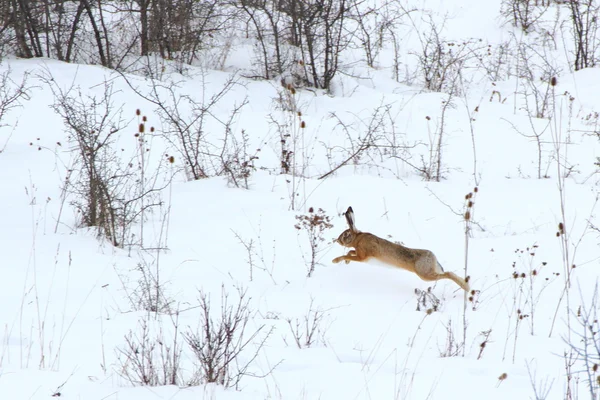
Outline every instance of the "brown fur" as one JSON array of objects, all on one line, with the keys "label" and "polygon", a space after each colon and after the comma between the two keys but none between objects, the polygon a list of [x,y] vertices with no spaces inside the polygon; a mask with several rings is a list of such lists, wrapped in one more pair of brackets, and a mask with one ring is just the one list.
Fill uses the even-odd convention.
[{"label": "brown fur", "polygon": [[362,262],[373,258],[385,263],[413,272],[422,279],[426,281],[436,281],[442,279],[449,279],[453,281],[466,291],[470,291],[469,285],[466,280],[451,272],[445,272],[431,251],[423,249],[413,249],[386,240],[370,233],[358,231],[355,226],[353,210],[350,206],[345,214],[349,227],[335,241],[345,247],[354,248],[345,255],[332,259],[334,263],[355,261]]}]

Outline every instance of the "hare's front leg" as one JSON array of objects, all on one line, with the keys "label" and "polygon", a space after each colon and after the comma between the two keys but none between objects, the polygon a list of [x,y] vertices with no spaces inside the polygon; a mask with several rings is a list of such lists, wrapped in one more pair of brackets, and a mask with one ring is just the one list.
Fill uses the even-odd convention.
[{"label": "hare's front leg", "polygon": [[347,264],[351,261],[360,261],[357,256],[356,250],[350,250],[346,255],[338,257],[337,257],[331,261],[334,263],[338,263],[343,260]]}]

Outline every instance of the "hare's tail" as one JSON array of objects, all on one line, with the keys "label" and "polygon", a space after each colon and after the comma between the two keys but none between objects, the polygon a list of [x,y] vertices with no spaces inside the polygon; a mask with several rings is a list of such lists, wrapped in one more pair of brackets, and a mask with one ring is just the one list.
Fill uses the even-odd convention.
[{"label": "hare's tail", "polygon": [[464,290],[468,293],[470,291],[470,287],[466,280],[460,277],[454,273],[452,272],[444,272],[443,275],[444,277],[453,281],[457,284]]}]

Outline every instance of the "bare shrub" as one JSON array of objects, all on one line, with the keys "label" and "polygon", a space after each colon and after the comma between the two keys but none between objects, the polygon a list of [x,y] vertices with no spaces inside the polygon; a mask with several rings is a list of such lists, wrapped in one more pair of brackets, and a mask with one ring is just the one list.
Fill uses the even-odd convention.
[{"label": "bare shrub", "polygon": [[[10,111],[15,108],[21,106],[22,100],[29,100],[30,96],[31,88],[28,84],[28,79],[29,75],[26,72],[20,82],[15,82],[11,77],[11,70],[9,69],[0,75],[0,130],[8,126],[3,120]],[[7,138],[5,142],[0,147],[0,154],[4,151],[12,134],[12,132],[6,136]],[[16,128],[16,123],[13,127],[13,132]]]},{"label": "bare shrub", "polygon": [[549,178],[548,171],[550,164],[548,160],[544,168],[544,160],[545,146],[546,142],[541,137],[547,132],[551,123],[551,119],[544,123],[545,126],[541,129],[539,129],[535,120],[531,116],[529,120],[530,121],[531,133],[527,133],[522,131],[514,124],[510,120],[502,119],[509,123],[513,129],[522,136],[535,141],[537,153],[536,155],[537,179]]},{"label": "bare shrub", "polygon": [[[258,158],[257,153],[261,150],[259,149],[250,154],[249,144],[250,142],[248,134],[242,129],[239,139],[227,126],[225,132],[221,152],[219,157],[221,161],[221,166],[224,174],[225,174],[230,185],[240,188],[250,189],[249,180],[252,174],[256,169],[254,163]],[[232,113],[232,118],[236,115]]]},{"label": "bare shrub", "polygon": [[[135,311],[144,311],[163,314],[170,314],[173,312],[172,307],[174,300],[166,296],[165,289],[165,283],[159,280],[158,269],[158,262],[155,260],[149,264],[141,255],[141,260],[137,265],[135,269],[138,276],[135,288],[130,291],[126,289],[130,304]],[[152,273],[152,267],[155,267],[156,272]]]},{"label": "bare shrub", "polygon": [[301,107],[298,103],[297,92],[293,85],[287,84],[282,87],[278,92],[278,97],[273,100],[274,106],[279,112],[269,114],[269,123],[277,133],[279,140],[278,146],[280,166],[279,173],[287,176],[286,181],[290,203],[289,209],[296,210],[298,207],[299,188],[301,180],[305,179],[309,173],[310,148],[306,144],[305,140],[306,136],[306,123],[303,118],[302,114]]},{"label": "bare shrub", "polygon": [[441,302],[439,298],[431,291],[431,287],[428,287],[427,290],[415,289],[415,294],[417,297],[417,302],[416,311],[420,311],[424,310],[428,314],[438,311],[440,307]]},{"label": "bare shrub", "polygon": [[501,14],[512,23],[513,26],[520,28],[523,32],[528,33],[532,32],[534,30],[536,23],[545,13],[548,9],[550,4],[550,0],[503,0],[501,8]]},{"label": "bare shrub", "polygon": [[258,234],[255,241],[253,238],[245,239],[236,232],[232,231],[239,243],[243,246],[246,251],[247,257],[246,261],[249,267],[249,280],[252,282],[254,278],[254,270],[257,269],[268,274],[273,284],[277,284],[274,278],[274,272],[276,257],[276,240],[273,239],[271,264],[268,264],[264,251],[261,233],[261,228],[259,223]]},{"label": "bare shrub", "polygon": [[[232,126],[243,108],[247,103],[247,99],[233,106],[227,119],[218,114],[216,109],[222,105],[226,96],[240,82],[235,75],[230,76],[216,93],[208,95],[204,73],[201,77],[203,83],[202,98],[199,102],[193,96],[181,93],[181,88],[179,82],[169,81],[165,83],[152,79],[150,93],[144,93],[123,76],[131,88],[141,97],[155,105],[163,126],[162,137],[175,148],[183,162],[183,166],[187,179],[197,180],[213,176],[226,175],[235,186],[242,187],[247,186],[247,179],[253,168],[253,160],[257,157],[248,152],[247,136],[242,135],[241,139],[234,138]],[[215,133],[219,131],[223,134]]]},{"label": "bare shrub", "polygon": [[453,329],[451,320],[448,320],[448,322],[445,326],[446,330],[445,345],[440,351],[440,357],[454,357],[458,356],[462,354],[464,357],[464,352],[465,342],[459,342],[455,337],[454,329]]},{"label": "bare shrub", "polygon": [[428,134],[427,153],[420,155],[420,164],[410,162],[410,165],[421,175],[424,180],[439,182],[444,178],[447,171],[444,167],[443,160],[443,150],[446,138],[447,113],[455,107],[454,100],[452,95],[447,95],[449,96],[441,101],[441,112],[439,117],[435,119],[428,115],[426,117],[428,128]]},{"label": "bare shrub", "polygon": [[[508,40],[498,44],[492,43],[488,43],[487,48],[483,51],[474,53],[478,63],[477,67],[485,72],[488,79],[492,82],[502,81],[507,80],[514,75],[513,67],[514,50],[512,40]],[[496,92],[500,98],[499,92]]]},{"label": "bare shrub", "polygon": [[[341,168],[348,165],[361,166],[374,169],[379,172],[389,172],[397,177],[401,177],[401,170],[405,164],[418,171],[418,167],[412,161],[413,155],[410,150],[423,143],[406,143],[403,132],[399,132],[392,104],[382,102],[371,110],[367,117],[353,114],[331,113],[330,117],[336,121],[334,132],[341,134],[346,140],[343,146],[333,146],[323,142],[329,164],[330,171],[320,175],[317,179],[324,179],[334,174]],[[395,162],[385,163],[390,160]]]},{"label": "bare shrub", "polygon": [[[330,117],[337,120],[335,129],[339,129],[343,132],[347,139],[347,146],[339,147],[327,147],[327,157],[330,162],[330,171],[320,176],[319,179],[324,179],[335,173],[339,169],[347,165],[357,165],[372,162],[372,156],[369,151],[376,148],[383,135],[385,124],[382,114],[382,108],[378,107],[373,112],[369,121],[366,122],[368,128],[356,137],[358,129],[363,130],[365,121],[358,122],[359,118],[356,118],[351,122],[339,114],[333,112]],[[334,164],[331,162],[340,158],[342,159]]]},{"label": "bare shrub", "polygon": [[[243,376],[255,376],[249,370],[273,330],[260,337],[265,325],[260,326],[248,334],[247,330],[251,311],[249,307],[250,299],[242,289],[238,290],[238,300],[233,304],[229,304],[229,297],[223,286],[221,294],[221,300],[220,313],[216,316],[211,314],[211,301],[207,294],[200,292],[200,320],[198,328],[194,330],[190,328],[184,333],[184,338],[192,350],[198,363],[196,372],[191,384],[215,383],[228,388],[237,388]],[[251,343],[258,338],[258,344]]]},{"label": "bare shrub", "polygon": [[444,28],[445,20],[440,25],[429,15],[428,31],[418,34],[421,47],[420,52],[413,53],[417,58],[419,71],[426,89],[431,91],[447,93],[451,95],[462,95],[467,88],[463,86],[463,81],[460,77],[464,70],[470,68],[476,68],[480,52],[488,51],[486,45],[477,39],[455,41],[446,39],[440,35]]},{"label": "bare shrub", "polygon": [[537,251],[539,247],[536,243],[523,249],[516,248],[515,253],[517,258],[512,264],[513,271],[511,275],[513,293],[512,304],[509,315],[509,322],[503,356],[504,358],[508,349],[509,341],[512,337],[512,360],[515,360],[521,326],[525,323],[529,323],[529,334],[535,335],[535,323],[536,309],[540,302],[541,295],[548,286],[557,278],[559,274],[550,272],[546,261],[538,261]]},{"label": "bare shrub", "polygon": [[117,372],[135,386],[151,386],[180,385],[184,383],[182,378],[180,365],[182,348],[179,340],[178,319],[174,319],[174,328],[170,335],[166,335],[159,323],[156,333],[147,318],[143,318],[138,322],[139,326],[136,332],[130,330],[125,337],[125,344],[117,349],[119,368]]},{"label": "bare shrub", "polygon": [[532,368],[529,362],[526,362],[526,365],[531,386],[534,393],[534,400],[545,400],[548,396],[552,388],[555,379],[549,380],[548,377],[542,381],[538,381],[537,376],[536,370]]},{"label": "bare shrub", "polygon": [[596,399],[600,393],[600,316],[598,311],[600,306],[600,294],[597,282],[591,297],[589,300],[581,299],[581,304],[575,313],[577,327],[571,327],[573,336],[569,339],[565,338],[570,347],[572,352],[577,356],[578,361],[581,361],[582,365],[579,373],[583,375],[588,387],[590,394],[590,399]]},{"label": "bare shrub", "polygon": [[126,125],[122,115],[122,106],[116,107],[113,100],[114,91],[112,83],[104,82],[102,95],[84,95],[79,88],[72,87],[65,91],[48,75],[42,78],[50,87],[55,97],[55,102],[52,106],[56,113],[60,115],[69,133],[69,141],[74,161],[62,190],[73,195],[72,204],[79,213],[82,225],[97,228],[98,235],[107,238],[115,246],[122,247],[129,245],[143,243],[143,229],[137,239],[138,243],[134,243],[133,225],[144,217],[144,213],[161,204],[160,191],[170,183],[170,177],[162,175],[163,162],[155,169],[148,171],[144,160],[149,149],[146,140],[146,126],[145,121],[139,124],[136,133],[132,135],[137,142],[134,155],[128,160],[123,160],[117,147],[122,131]]},{"label": "bare shrub", "polygon": [[330,229],[334,226],[331,223],[331,217],[326,214],[324,210],[320,208],[315,211],[314,207],[309,207],[308,214],[298,215],[295,217],[297,221],[295,228],[300,231],[303,230],[307,236],[310,248],[310,258],[307,264],[307,277],[311,277],[318,262],[318,255],[322,250],[321,245],[325,240],[324,234],[326,230]]},{"label": "bare shrub", "polygon": [[527,318],[529,320],[531,336],[535,334],[535,322],[536,308],[540,302],[540,298],[545,289],[556,279],[557,275],[549,272],[546,261],[538,261],[536,256],[540,245],[534,244],[523,249],[515,249],[518,261],[513,262],[513,272],[512,277],[518,286],[517,306],[519,310],[523,310],[520,314],[527,313],[522,315],[521,319]]},{"label": "bare shrub", "polygon": [[556,84],[556,76],[559,76],[562,72],[561,68],[555,65],[553,57],[545,47],[537,48],[522,42],[518,47],[517,62],[517,73],[519,80],[519,89],[517,93],[521,95],[525,103],[523,108],[530,117],[537,118],[552,118],[555,107],[554,102],[555,98],[553,89]]},{"label": "bare shrub", "polygon": [[294,342],[299,349],[310,348],[314,345],[326,345],[326,339],[325,337],[328,326],[323,325],[328,315],[326,311],[318,308],[314,308],[314,301],[312,298],[311,300],[308,311],[302,318],[287,318],[286,321],[290,329]]},{"label": "bare shrub", "polygon": [[[586,223],[579,237],[575,237],[569,227],[573,226],[577,218],[573,216],[568,218],[569,209],[567,180],[574,169],[569,160],[569,148],[572,144],[571,136],[573,132],[571,125],[573,118],[574,97],[567,91],[562,94],[564,100],[556,103],[567,110],[561,110],[559,115],[566,115],[566,126],[556,122],[551,125],[551,134],[553,149],[553,156],[556,163],[556,177],[560,209],[558,220],[556,235],[560,245],[561,255],[561,261],[563,269],[562,276],[564,280],[564,285],[557,303],[549,333],[551,337],[558,316],[558,312],[564,300],[565,312],[563,316],[567,322],[567,326],[571,329],[571,287],[576,269],[578,248],[590,225]],[[599,200],[597,196],[594,203],[594,208]],[[572,334],[569,329],[568,335]]]}]

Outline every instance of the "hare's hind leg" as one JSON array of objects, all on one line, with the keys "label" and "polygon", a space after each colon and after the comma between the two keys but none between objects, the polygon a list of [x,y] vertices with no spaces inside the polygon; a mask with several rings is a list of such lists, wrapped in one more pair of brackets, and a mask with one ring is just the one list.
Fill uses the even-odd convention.
[{"label": "hare's hind leg", "polygon": [[415,268],[415,273],[422,279],[426,281],[433,281],[438,280],[443,278],[444,271],[433,253],[428,251],[419,257],[414,264]]},{"label": "hare's hind leg", "polygon": [[441,278],[444,278],[449,279],[453,281],[457,284],[464,290],[468,293],[470,291],[470,287],[467,281],[459,276],[452,272],[444,272]]},{"label": "hare's hind leg", "polygon": [[453,281],[457,284],[464,290],[468,292],[470,289],[468,283],[462,278],[452,272],[445,272],[443,268],[433,253],[429,252],[418,259],[415,264],[415,271],[420,278],[426,281],[436,281],[442,279],[449,279]]}]

